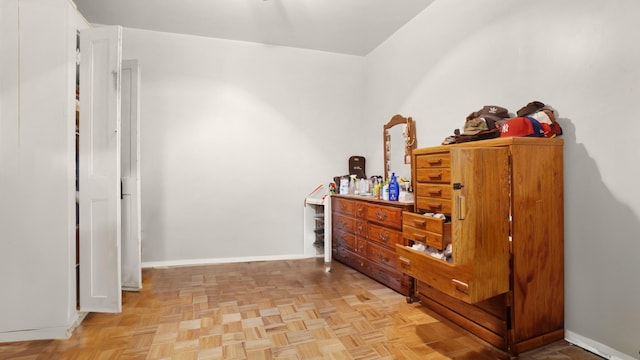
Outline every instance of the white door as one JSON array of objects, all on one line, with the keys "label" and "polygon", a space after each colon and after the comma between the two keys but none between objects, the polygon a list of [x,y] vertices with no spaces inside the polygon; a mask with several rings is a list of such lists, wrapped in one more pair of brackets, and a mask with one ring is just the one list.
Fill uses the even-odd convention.
[{"label": "white door", "polygon": [[79,152],[80,252],[80,311],[121,312],[121,254],[120,250],[121,238],[121,199],[120,118],[121,27],[100,27],[80,31],[80,148]]},{"label": "white door", "polygon": [[141,265],[140,195],[139,160],[140,156],[139,141],[139,83],[140,77],[138,60],[123,60],[121,76],[121,117],[122,130],[121,135],[121,154],[122,204],[122,290],[140,290],[142,286]]}]

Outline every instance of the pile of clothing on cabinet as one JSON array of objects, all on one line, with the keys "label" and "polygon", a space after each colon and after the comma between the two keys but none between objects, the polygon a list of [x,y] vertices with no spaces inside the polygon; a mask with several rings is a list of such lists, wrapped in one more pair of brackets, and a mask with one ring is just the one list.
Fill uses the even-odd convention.
[{"label": "pile of clothing on cabinet", "polygon": [[532,101],[518,110],[515,117],[511,116],[506,108],[495,105],[485,105],[480,110],[470,113],[466,118],[462,131],[455,129],[453,135],[446,137],[442,143],[443,145],[502,137],[554,137],[562,135],[562,128],[556,120],[556,112],[554,108],[539,101]]}]

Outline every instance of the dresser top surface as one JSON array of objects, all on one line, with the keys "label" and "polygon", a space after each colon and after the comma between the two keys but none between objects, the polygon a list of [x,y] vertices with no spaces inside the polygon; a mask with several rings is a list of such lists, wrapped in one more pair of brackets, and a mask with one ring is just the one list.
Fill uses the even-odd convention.
[{"label": "dresser top surface", "polygon": [[382,205],[400,207],[413,207],[413,201],[407,202],[397,201],[393,201],[378,199],[374,197],[370,196],[353,195],[337,194],[332,194],[331,196],[336,198],[340,198],[359,201],[363,201]]},{"label": "dresser top surface", "polygon": [[446,145],[439,145],[431,147],[426,147],[413,150],[413,154],[440,152],[445,152],[455,148],[476,147],[487,147],[510,146],[516,145],[543,146],[563,146],[564,141],[560,138],[524,137],[502,137],[498,138],[484,140],[472,141],[461,143]]}]

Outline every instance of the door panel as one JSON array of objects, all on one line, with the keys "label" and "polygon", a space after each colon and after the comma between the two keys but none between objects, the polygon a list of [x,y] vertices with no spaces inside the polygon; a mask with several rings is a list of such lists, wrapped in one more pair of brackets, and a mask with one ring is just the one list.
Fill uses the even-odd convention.
[{"label": "door panel", "polygon": [[122,114],[121,151],[122,161],[121,165],[122,187],[122,289],[127,290],[138,290],[142,289],[141,267],[140,203],[139,151],[139,84],[140,74],[137,60],[124,60],[122,64],[121,89]]},{"label": "door panel", "polygon": [[452,280],[458,287],[462,287],[474,302],[484,300],[508,291],[510,271],[509,216],[510,207],[509,198],[508,148],[461,148],[451,150],[452,177],[453,191],[452,229],[455,242],[453,248],[453,257],[455,264],[460,264],[459,277]]},{"label": "door panel", "polygon": [[80,126],[79,172],[80,232],[80,311],[121,312],[121,255],[120,250],[121,240],[120,165],[120,82],[121,60],[121,27],[100,27],[80,31]]}]

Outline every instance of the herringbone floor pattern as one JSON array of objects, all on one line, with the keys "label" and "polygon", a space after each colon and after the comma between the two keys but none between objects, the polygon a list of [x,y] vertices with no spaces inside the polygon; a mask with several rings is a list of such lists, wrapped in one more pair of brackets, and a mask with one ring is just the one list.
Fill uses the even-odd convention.
[{"label": "herringbone floor pattern", "polygon": [[[330,273],[325,273],[322,259],[241,263],[155,269],[144,269],[143,274],[143,290],[139,292],[125,292],[123,296],[123,311],[119,314],[89,314],[69,340],[23,342],[0,344],[0,359],[30,360],[57,359],[195,359],[419,359],[508,359],[506,355],[451,324],[437,320],[435,315],[417,303],[408,304],[403,296],[351,269],[335,262]],[[558,343],[521,355],[520,359],[573,359],[588,360],[601,358],[564,342]]]}]

